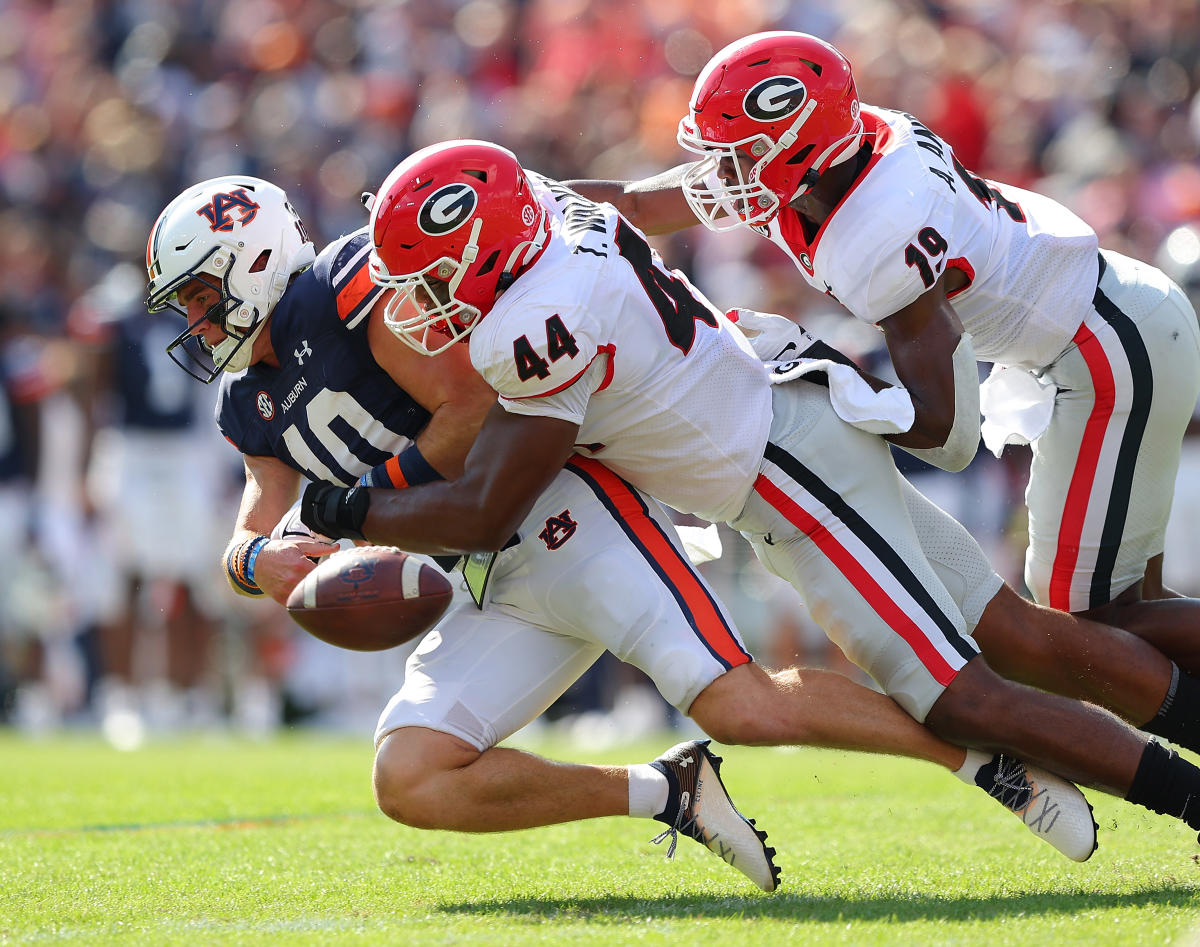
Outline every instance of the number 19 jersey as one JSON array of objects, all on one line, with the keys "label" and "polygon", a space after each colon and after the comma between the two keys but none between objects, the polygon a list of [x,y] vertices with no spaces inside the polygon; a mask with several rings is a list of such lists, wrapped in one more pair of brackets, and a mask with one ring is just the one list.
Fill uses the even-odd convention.
[{"label": "number 19 jersey", "polygon": [[500,395],[501,404],[510,412],[562,418],[580,425],[577,451],[598,460],[636,486],[673,507],[719,523],[739,513],[757,476],[771,421],[771,393],[766,371],[740,333],[679,273],[665,269],[642,235],[611,207],[587,201],[561,185],[530,175],[539,198],[550,212],[552,233],[543,255],[506,291],[469,337],[473,365]]},{"label": "number 19 jersey", "polygon": [[861,115],[873,139],[871,158],[850,189],[815,234],[806,234],[798,213],[787,207],[761,232],[790,256],[808,283],[834,297],[859,319],[874,324],[916,300],[948,269],[959,270],[967,283],[950,298],[979,359],[1037,371],[1055,360],[1089,312],[1096,285],[1098,240],[1092,228],[1065,207],[1042,195],[980,179],[962,166],[948,144],[910,115],[867,105]]}]

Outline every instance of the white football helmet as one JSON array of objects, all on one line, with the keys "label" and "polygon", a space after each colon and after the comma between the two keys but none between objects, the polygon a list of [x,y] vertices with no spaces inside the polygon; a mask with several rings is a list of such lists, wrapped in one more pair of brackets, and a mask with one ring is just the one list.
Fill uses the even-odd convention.
[{"label": "white football helmet", "polygon": [[201,317],[219,326],[227,337],[211,349],[193,330],[199,321],[190,323],[168,347],[168,355],[192,376],[208,384],[223,371],[240,371],[248,366],[254,340],[294,275],[314,263],[315,249],[284,191],[269,182],[249,176],[235,175],[208,180],[186,189],[165,208],[154,225],[148,241],[146,263],[150,282],[146,305],[150,313],[171,310],[187,317],[187,311],[177,301],[177,292],[192,280],[202,280],[220,293],[220,300]]}]

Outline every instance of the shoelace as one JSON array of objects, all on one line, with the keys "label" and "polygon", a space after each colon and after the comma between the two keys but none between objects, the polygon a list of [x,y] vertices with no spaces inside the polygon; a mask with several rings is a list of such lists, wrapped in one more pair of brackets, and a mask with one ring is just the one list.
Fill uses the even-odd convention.
[{"label": "shoelace", "polygon": [[[1058,804],[1047,798],[1038,813],[1033,812],[1034,804],[1038,799],[1046,795],[1047,789],[1038,789],[1029,778],[1026,766],[1018,760],[1012,760],[1002,756],[994,780],[995,785],[989,793],[1013,812],[1022,816],[1023,822],[1031,827],[1035,827],[1044,834],[1052,829],[1059,815]],[[1010,795],[1005,796],[1006,789]]]},{"label": "shoelace", "polygon": [[995,775],[993,788],[987,792],[1011,810],[1018,813],[1027,808],[1031,800],[1033,788],[1028,780],[1025,765],[1018,760],[1011,759],[1002,755]]},{"label": "shoelace", "polygon": [[679,810],[673,824],[651,840],[652,844],[659,844],[670,836],[670,841],[666,857],[671,860],[676,850],[679,831],[685,828],[689,823],[684,820],[690,801],[690,793],[685,791],[681,793]]}]

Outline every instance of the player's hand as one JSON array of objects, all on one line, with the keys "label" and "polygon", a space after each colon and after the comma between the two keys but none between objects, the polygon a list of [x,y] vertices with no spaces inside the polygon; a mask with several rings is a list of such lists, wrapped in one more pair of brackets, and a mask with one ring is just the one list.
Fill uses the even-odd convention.
[{"label": "player's hand", "polygon": [[315,560],[337,551],[339,547],[337,543],[308,540],[274,539],[261,549],[255,564],[254,578],[257,585],[268,595],[281,604],[285,604],[292,589],[310,572],[317,566]]}]

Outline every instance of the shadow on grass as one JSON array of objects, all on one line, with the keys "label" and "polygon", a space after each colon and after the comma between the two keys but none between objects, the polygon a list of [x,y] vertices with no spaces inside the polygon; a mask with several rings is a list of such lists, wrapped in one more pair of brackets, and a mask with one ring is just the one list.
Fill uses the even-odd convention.
[{"label": "shadow on grass", "polygon": [[453,915],[506,915],[517,917],[596,919],[608,922],[650,918],[720,917],[802,919],[818,922],[858,921],[993,920],[1014,916],[1076,914],[1082,911],[1153,906],[1164,907],[1190,907],[1200,904],[1200,891],[1191,886],[1168,885],[1124,893],[1091,893],[1035,892],[983,898],[953,898],[930,895],[888,895],[872,897],[809,897],[799,894],[739,897],[669,896],[653,898],[512,899],[443,904],[440,910]]}]

